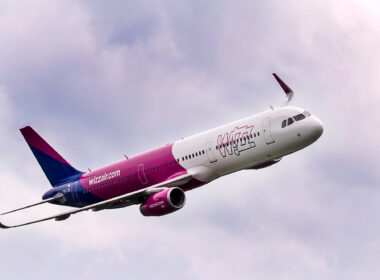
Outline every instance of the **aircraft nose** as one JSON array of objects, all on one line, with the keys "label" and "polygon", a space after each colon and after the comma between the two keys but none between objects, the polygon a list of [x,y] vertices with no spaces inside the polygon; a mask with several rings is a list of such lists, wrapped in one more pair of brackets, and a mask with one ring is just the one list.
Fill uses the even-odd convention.
[{"label": "aircraft nose", "polygon": [[323,133],[324,130],[322,122],[316,117],[314,116],[312,116],[312,122],[311,135],[314,141],[318,139]]}]

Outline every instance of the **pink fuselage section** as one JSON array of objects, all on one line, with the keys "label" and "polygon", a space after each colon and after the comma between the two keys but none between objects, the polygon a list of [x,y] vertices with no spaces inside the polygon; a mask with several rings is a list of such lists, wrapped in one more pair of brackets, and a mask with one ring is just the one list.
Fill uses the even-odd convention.
[{"label": "pink fuselage section", "polygon": [[[172,151],[173,144],[168,144],[159,148],[112,164],[81,175],[79,180],[55,188],[47,193],[44,197],[50,197],[58,192],[62,192],[65,196],[65,205],[80,207],[98,202],[145,188],[187,173],[186,169],[179,164],[176,158],[174,158]],[[194,179],[185,185],[180,187],[185,191],[201,186],[206,183]],[[116,205],[115,208],[125,206],[123,205]]]}]

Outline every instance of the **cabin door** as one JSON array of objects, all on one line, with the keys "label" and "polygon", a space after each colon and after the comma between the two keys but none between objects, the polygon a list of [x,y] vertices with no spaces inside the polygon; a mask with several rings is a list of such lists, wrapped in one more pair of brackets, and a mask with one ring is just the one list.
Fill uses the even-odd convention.
[{"label": "cabin door", "polygon": [[214,152],[212,148],[212,142],[207,142],[205,146],[206,150],[206,152],[208,159],[210,163],[215,163],[217,160]]},{"label": "cabin door", "polygon": [[266,117],[263,121],[263,131],[265,140],[267,145],[271,144],[275,142],[272,136],[270,126],[270,117]]},{"label": "cabin door", "polygon": [[144,168],[144,164],[140,164],[139,166],[138,164],[138,176],[140,181],[142,185],[144,185],[148,183],[148,181],[146,177]]}]

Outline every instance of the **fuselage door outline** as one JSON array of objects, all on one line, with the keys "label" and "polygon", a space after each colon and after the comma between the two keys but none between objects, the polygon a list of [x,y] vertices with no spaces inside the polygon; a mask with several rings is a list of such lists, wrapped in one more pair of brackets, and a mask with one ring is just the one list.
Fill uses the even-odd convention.
[{"label": "fuselage door outline", "polygon": [[264,136],[267,145],[271,144],[275,142],[272,136],[270,128],[270,117],[267,117],[263,119],[263,126],[262,124]]},{"label": "fuselage door outline", "polygon": [[206,154],[208,158],[210,163],[214,163],[218,160],[217,159],[214,152],[212,148],[213,146],[211,141],[209,142],[207,142],[205,146],[206,150]]},{"label": "fuselage door outline", "polygon": [[137,168],[138,170],[138,176],[142,185],[144,185],[148,183],[148,181],[145,174],[144,168],[144,164],[139,164]]}]

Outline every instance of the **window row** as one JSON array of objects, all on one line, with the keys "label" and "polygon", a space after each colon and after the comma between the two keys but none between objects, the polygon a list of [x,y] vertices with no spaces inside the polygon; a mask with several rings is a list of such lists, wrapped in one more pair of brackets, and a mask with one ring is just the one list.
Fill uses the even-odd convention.
[{"label": "window row", "polygon": [[171,166],[172,165],[175,163],[175,160],[167,162],[160,164],[156,165],[150,168],[146,168],[144,171],[147,173],[149,173],[162,168]]},{"label": "window row", "polygon": [[[196,152],[182,157],[182,161],[189,160],[193,158],[198,157],[202,155],[205,155],[205,150],[201,150]],[[178,162],[181,160],[177,159]]]}]

